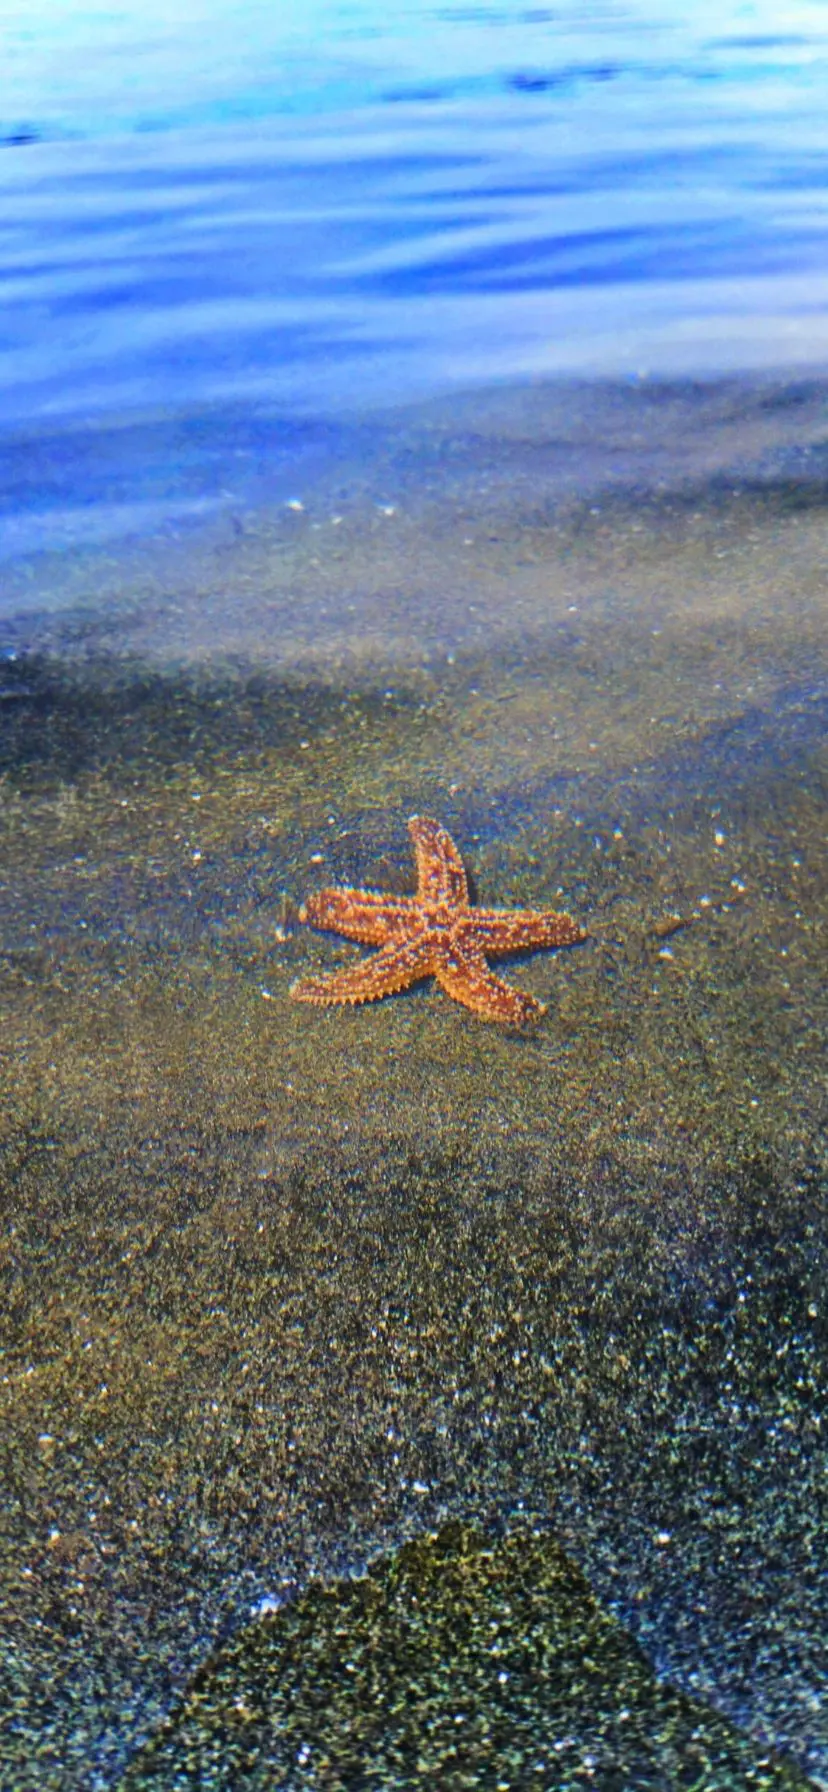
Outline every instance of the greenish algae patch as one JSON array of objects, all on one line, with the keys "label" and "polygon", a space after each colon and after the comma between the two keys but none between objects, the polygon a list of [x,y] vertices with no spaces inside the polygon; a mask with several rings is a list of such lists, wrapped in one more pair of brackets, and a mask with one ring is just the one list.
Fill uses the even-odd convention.
[{"label": "greenish algae patch", "polygon": [[599,1785],[607,1792],[677,1792],[795,1792],[811,1783],[712,1712],[659,1681],[621,1626],[600,1610],[583,1576],[551,1537],[523,1525],[512,1535],[493,1540],[455,1522],[376,1565],[361,1578],[310,1587],[296,1602],[241,1632],[204,1666],[181,1703],[121,1781],[122,1792],[199,1787],[204,1792],[251,1792],[277,1785],[340,1792],[368,1784],[377,1792],[403,1787],[570,1792]]}]

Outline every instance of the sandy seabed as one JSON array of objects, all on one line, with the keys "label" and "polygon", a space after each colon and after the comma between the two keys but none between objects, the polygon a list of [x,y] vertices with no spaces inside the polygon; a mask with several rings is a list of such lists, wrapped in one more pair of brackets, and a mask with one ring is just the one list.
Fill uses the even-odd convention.
[{"label": "sandy seabed", "polygon": [[[0,925],[2,996],[2,1423],[0,1776],[21,1788],[187,1785],[345,1785],[828,1785],[825,1399],[826,1175],[826,418],[824,385],[734,382],[677,387],[525,387],[365,422],[291,507],[244,509],[200,527],[12,568],[3,634]],[[416,809],[449,826],[485,904],[566,907],[590,932],[585,945],[503,967],[550,1008],[525,1036],[482,1024],[430,986],[357,1011],[306,1011],[287,998],[294,976],[347,963],[359,949],[296,924],[302,897],[325,882],[411,889],[405,818]],[[495,1624],[507,1666],[482,1646]],[[414,1718],[379,1721],[408,1697]],[[358,1697],[336,1664],[354,1660]]]}]

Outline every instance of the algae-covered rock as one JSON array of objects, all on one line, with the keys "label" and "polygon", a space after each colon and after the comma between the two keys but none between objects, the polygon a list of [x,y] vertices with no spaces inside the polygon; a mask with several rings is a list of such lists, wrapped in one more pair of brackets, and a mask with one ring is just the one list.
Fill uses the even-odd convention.
[{"label": "algae-covered rock", "polygon": [[606,1792],[678,1792],[795,1792],[809,1782],[711,1711],[662,1683],[622,1627],[599,1608],[583,1576],[550,1536],[527,1527],[495,1540],[453,1523],[371,1568],[362,1578],[312,1585],[296,1603],[250,1626],[212,1657],[161,1731],[126,1774],[120,1792],[171,1792],[196,1785],[204,1792],[260,1792],[273,1787],[341,1792],[414,1787],[560,1792],[599,1786]]}]

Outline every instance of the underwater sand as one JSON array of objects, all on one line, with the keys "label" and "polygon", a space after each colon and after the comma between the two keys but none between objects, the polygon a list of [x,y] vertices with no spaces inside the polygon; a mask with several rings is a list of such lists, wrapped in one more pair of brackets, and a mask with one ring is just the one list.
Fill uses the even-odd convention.
[{"label": "underwater sand", "polygon": [[[355,1570],[385,1557],[368,1584],[379,1631],[395,1550],[452,1522],[511,1564],[548,1550],[636,1659],[636,1734],[655,1738],[673,1696],[732,1751],[725,1779],[706,1754],[691,1785],[785,1784],[761,1771],[828,1785],[825,1673],[826,897],[826,413],[823,387],[532,388],[408,412],[360,435],[295,500],[155,539],[31,562],[9,576],[2,671],[2,1436],[2,1769],[16,1787],[110,1786],[159,1721],[177,1712],[162,1745],[184,1762],[202,1706],[185,1690],[196,1672],[220,1710],[229,1637],[239,1686],[279,1716],[284,1658],[252,1615],[263,1599],[301,1601],[320,1576],[351,1618]],[[525,1037],[483,1025],[431,986],[354,1012],[300,1010],[287,996],[294,976],[351,962],[359,950],[296,924],[302,897],[329,881],[408,891],[413,875],[404,821],[416,809],[449,826],[485,904],[565,907],[590,931],[586,944],[502,967],[550,1009]],[[398,1764],[365,1742],[372,1785],[407,1783]],[[335,1766],[285,1784],[353,1784]],[[556,1569],[548,1596],[549,1660],[556,1651]],[[652,1773],[673,1771],[653,1740]]]}]

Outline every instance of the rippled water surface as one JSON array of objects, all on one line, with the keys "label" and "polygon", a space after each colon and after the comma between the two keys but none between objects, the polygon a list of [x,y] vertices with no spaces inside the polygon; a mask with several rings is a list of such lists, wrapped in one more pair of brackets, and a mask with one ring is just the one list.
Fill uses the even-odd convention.
[{"label": "rippled water surface", "polygon": [[30,4],[5,6],[0,27],[7,77],[0,106],[0,254],[3,266],[0,419],[7,427],[52,419],[118,417],[232,401],[276,403],[288,412],[336,411],[507,375],[571,371],[631,374],[809,363],[825,358],[828,25],[820,5],[652,6],[380,5],[236,6],[222,0],[187,7]]}]

